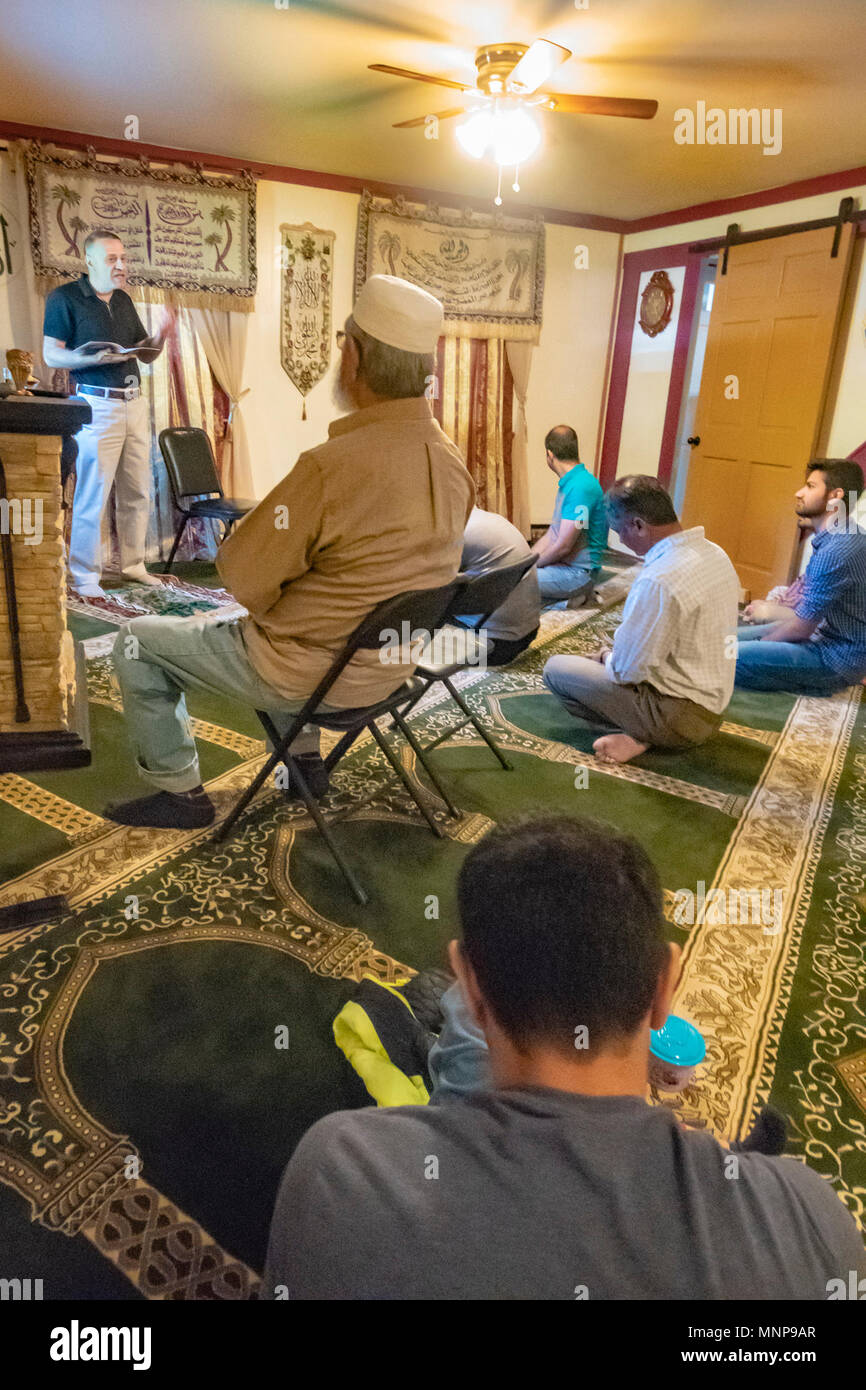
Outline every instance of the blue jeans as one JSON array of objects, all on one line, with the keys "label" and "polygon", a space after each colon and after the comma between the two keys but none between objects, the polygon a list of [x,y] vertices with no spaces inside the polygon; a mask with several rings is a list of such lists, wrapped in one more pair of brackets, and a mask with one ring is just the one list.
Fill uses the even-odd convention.
[{"label": "blue jeans", "polygon": [[738,650],[735,683],[738,688],[765,691],[784,691],[799,695],[814,696],[831,695],[847,688],[851,682],[830,669],[821,658],[819,643],[807,641],[799,643],[760,640],[774,625],[769,623],[738,627]]},{"label": "blue jeans", "polygon": [[[134,619],[120,629],[113,651],[113,661],[123,698],[127,728],[141,777],[159,790],[174,793],[188,792],[201,784],[201,773],[184,692],[192,689],[225,695],[247,706],[269,712],[278,732],[285,733],[306,700],[284,697],[260,676],[246,655],[241,619],[220,617],[211,613],[182,618],[151,616]],[[319,748],[319,729],[307,724],[292,745],[293,754],[314,752]]]},{"label": "blue jeans", "polygon": [[549,604],[573,597],[591,585],[598,577],[601,569],[591,569],[582,565],[554,564],[537,569],[537,575],[542,605]]},{"label": "blue jeans", "polygon": [[428,1056],[428,1067],[434,1086],[431,1096],[431,1104],[460,1098],[485,1087],[489,1082],[489,1065],[487,1044],[483,1034],[471,1016],[460,985],[456,981],[443,995],[441,1001],[444,1017],[443,1027]]}]

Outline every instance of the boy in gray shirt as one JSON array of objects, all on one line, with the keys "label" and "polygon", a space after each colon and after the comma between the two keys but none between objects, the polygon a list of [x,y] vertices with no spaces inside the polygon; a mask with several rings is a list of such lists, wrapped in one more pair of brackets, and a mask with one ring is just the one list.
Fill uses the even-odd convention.
[{"label": "boy in gray shirt", "polygon": [[[855,1223],[825,1179],[794,1159],[729,1151],[709,1133],[686,1130],[667,1108],[647,1104],[649,1029],[663,1026],[679,973],[679,947],[664,942],[661,888],[650,858],[634,840],[596,822],[575,817],[546,819],[494,830],[468,854],[457,883],[463,941],[451,943],[450,956],[465,1002],[487,1041],[490,1084],[446,1103],[338,1113],[319,1121],[302,1139],[283,1178],[273,1219],[262,1297],[299,1299],[827,1299],[829,1280],[866,1276],[866,1255]],[[463,1040],[471,1071],[474,1036],[469,1024]]]}]

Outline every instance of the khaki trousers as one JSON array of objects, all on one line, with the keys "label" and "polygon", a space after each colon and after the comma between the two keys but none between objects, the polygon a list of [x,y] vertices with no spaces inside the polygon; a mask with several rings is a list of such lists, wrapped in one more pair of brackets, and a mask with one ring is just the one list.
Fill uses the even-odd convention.
[{"label": "khaki trousers", "polygon": [[662,694],[648,683],[618,684],[611,677],[607,667],[583,657],[559,656],[550,659],[546,664],[543,677],[545,685],[561,700],[569,712],[590,722],[625,732],[639,742],[672,750],[683,749],[703,743],[719,729],[723,718],[691,700]]}]

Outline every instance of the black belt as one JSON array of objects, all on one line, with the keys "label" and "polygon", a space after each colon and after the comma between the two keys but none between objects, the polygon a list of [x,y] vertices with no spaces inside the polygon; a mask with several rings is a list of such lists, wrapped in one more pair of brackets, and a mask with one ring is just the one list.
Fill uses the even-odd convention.
[{"label": "black belt", "polygon": [[91,385],[85,385],[78,383],[77,388],[77,394],[97,396],[104,398],[129,400],[138,398],[141,394],[140,386],[121,388],[110,388]]}]

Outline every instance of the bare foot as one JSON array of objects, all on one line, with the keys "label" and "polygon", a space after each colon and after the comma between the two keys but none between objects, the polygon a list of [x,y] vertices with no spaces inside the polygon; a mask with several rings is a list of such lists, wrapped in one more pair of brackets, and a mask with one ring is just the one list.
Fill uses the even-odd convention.
[{"label": "bare foot", "polygon": [[617,733],[602,736],[594,742],[593,746],[596,756],[601,762],[625,763],[647,751],[649,745],[637,741],[625,733]]}]

